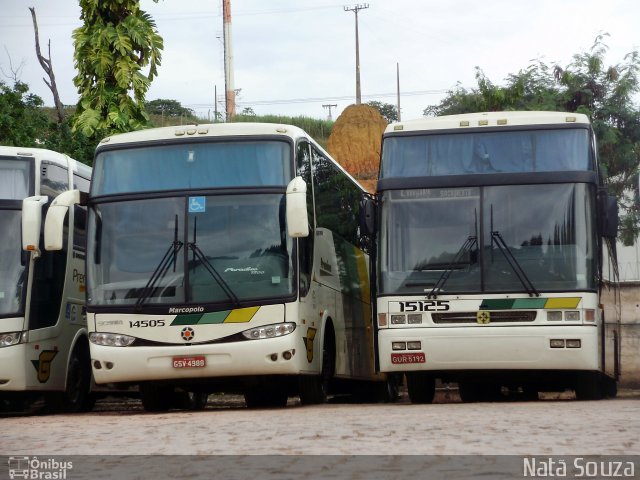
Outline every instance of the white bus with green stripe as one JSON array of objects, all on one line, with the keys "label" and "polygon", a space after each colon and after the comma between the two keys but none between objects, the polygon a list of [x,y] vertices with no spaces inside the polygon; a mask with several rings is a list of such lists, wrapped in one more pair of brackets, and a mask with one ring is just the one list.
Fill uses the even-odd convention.
[{"label": "white bus with green stripe", "polygon": [[71,189],[88,192],[91,168],[76,161],[64,154],[46,149],[28,147],[0,146],[0,410],[23,411],[39,405],[37,401],[44,397],[48,411],[76,412],[90,410],[95,400],[91,388],[91,370],[89,360],[89,344],[85,311],[85,261],[86,209],[78,206],[70,211],[67,224],[60,234],[60,251],[46,252],[43,245],[43,218],[57,208],[51,203],[58,195]]},{"label": "white bus with green stripe", "polygon": [[[88,199],[88,312],[93,372],[97,384],[139,385],[143,403],[147,410],[164,410],[180,405],[202,407],[209,392],[242,392],[249,406],[284,406],[289,397],[298,395],[304,404],[323,402],[329,394],[354,390],[382,395],[388,392],[385,374],[376,373],[368,255],[361,247],[358,219],[363,190],[306,132],[289,125],[236,123],[159,128],[104,138],[96,150],[92,191]],[[50,248],[57,248],[54,234],[47,241]]]},{"label": "white bus with green stripe", "polygon": [[405,373],[411,401],[425,404],[433,400],[435,381],[457,382],[463,401],[503,399],[507,394],[536,399],[539,392],[574,390],[578,399],[593,399],[615,394],[620,368],[619,310],[615,304],[616,295],[613,262],[617,224],[616,199],[608,195],[598,163],[595,137],[586,115],[557,112],[494,112],[428,118],[389,125],[384,135],[376,204],[368,204],[369,220],[363,226],[377,233],[377,351],[381,371]]}]

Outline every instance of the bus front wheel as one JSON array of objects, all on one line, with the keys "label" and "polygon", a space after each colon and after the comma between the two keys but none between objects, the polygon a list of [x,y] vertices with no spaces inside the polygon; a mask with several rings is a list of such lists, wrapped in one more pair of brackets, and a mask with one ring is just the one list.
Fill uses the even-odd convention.
[{"label": "bus front wheel", "polygon": [[603,382],[600,373],[586,372],[581,372],[576,377],[574,388],[576,400],[599,400],[603,398]]},{"label": "bus front wheel", "polygon": [[173,406],[174,394],[174,390],[172,387],[162,386],[152,383],[145,383],[140,385],[139,390],[143,408],[148,412],[161,412],[168,411]]},{"label": "bus front wheel", "polygon": [[61,392],[53,392],[47,396],[47,404],[53,412],[74,413],[90,411],[93,407],[95,403],[95,395],[90,392],[91,386],[91,371],[88,347],[78,343],[73,350],[69,360],[65,390]]},{"label": "bus front wheel", "polygon": [[411,403],[418,404],[425,404],[432,403],[435,395],[435,381],[434,377],[424,372],[413,372],[406,374],[407,384],[407,389]]},{"label": "bus front wheel", "polygon": [[335,369],[335,358],[336,354],[335,337],[332,328],[328,327],[326,331],[323,346],[322,367],[319,375],[309,375],[301,376],[299,380],[299,394],[302,405],[318,404],[325,403],[327,400],[331,381],[334,375]]}]

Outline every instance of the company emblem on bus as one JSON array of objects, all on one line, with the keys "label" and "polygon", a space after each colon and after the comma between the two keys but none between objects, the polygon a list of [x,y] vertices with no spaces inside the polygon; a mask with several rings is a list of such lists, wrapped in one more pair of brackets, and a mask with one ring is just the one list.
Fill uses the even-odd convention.
[{"label": "company emblem on bus", "polygon": [[188,342],[192,341],[195,335],[194,329],[191,327],[186,327],[181,330],[181,335],[182,339]]},{"label": "company emblem on bus", "polygon": [[53,360],[56,356],[58,352],[57,350],[45,350],[40,353],[38,360],[33,360],[31,361],[35,368],[37,372],[37,378],[40,383],[45,383],[49,380],[51,372],[51,364]]},{"label": "company emblem on bus", "polygon": [[314,353],[313,345],[314,339],[316,335],[317,329],[315,328],[309,327],[307,332],[307,336],[303,338],[306,347],[307,355],[307,359],[310,364],[313,361]]},{"label": "company emblem on bus", "polygon": [[490,322],[490,312],[481,310],[479,312],[478,310],[476,317],[478,325],[479,324],[489,324]]}]

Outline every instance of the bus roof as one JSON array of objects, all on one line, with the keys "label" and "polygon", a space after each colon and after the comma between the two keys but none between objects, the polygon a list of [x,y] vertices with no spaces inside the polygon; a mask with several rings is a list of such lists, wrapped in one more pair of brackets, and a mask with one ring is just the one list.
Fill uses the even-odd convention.
[{"label": "bus roof", "polygon": [[505,111],[501,112],[484,112],[425,118],[388,124],[384,134],[412,131],[458,129],[477,127],[483,128],[485,127],[562,124],[568,123],[581,124],[590,124],[589,119],[585,114],[547,111]]},{"label": "bus roof", "polygon": [[71,168],[71,170],[87,178],[91,178],[91,167],[75,160],[65,154],[47,149],[31,147],[0,146],[0,156],[19,157],[30,157],[40,161],[45,160],[62,166]]},{"label": "bus roof", "polygon": [[146,129],[133,132],[119,134],[104,138],[100,143],[98,149],[102,146],[118,144],[159,141],[168,139],[193,138],[235,136],[281,135],[295,140],[301,137],[310,138],[302,129],[291,125],[267,123],[240,123],[197,124]]}]

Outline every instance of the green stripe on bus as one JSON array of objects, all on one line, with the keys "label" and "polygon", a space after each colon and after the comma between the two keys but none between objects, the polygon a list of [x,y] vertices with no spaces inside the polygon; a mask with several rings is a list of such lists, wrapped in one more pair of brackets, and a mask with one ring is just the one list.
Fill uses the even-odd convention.
[{"label": "green stripe on bus", "polygon": [[514,299],[484,299],[480,307],[480,310],[504,310],[513,308],[513,305],[515,301]]},{"label": "green stripe on bus", "polygon": [[230,313],[230,310],[225,310],[227,311],[212,312],[204,314],[201,319],[199,323],[202,324],[219,324],[223,323]]},{"label": "green stripe on bus", "polygon": [[200,320],[203,315],[202,312],[198,314],[193,314],[177,315],[171,324],[172,325],[190,325],[197,324]]},{"label": "green stripe on bus", "polygon": [[515,301],[512,308],[517,309],[540,309],[544,308],[545,304],[546,304],[547,300],[546,298],[522,298],[520,299],[515,299]]}]

